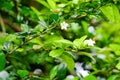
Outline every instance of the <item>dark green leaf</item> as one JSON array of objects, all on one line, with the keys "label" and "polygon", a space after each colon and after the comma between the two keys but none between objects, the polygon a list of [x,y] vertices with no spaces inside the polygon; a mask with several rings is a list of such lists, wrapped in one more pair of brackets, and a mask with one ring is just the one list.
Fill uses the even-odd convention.
[{"label": "dark green leaf", "polygon": [[51,14],[50,16],[50,20],[51,19],[55,21],[58,21],[59,17],[58,14]]},{"label": "dark green leaf", "polygon": [[0,71],[1,71],[5,68],[6,62],[5,54],[2,52],[0,52]]},{"label": "dark green leaf", "polygon": [[61,63],[58,67],[58,69],[57,76],[58,80],[63,80],[65,78],[66,74],[66,67],[67,67],[65,63]]},{"label": "dark green leaf", "polygon": [[93,56],[89,53],[83,52],[77,53],[80,55],[84,55],[88,57],[93,60],[94,64],[96,61]]}]

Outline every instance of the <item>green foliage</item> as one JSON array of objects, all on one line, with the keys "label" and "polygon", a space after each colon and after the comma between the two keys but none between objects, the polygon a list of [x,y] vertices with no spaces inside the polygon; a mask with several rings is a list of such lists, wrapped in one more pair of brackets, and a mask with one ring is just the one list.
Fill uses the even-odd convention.
[{"label": "green foliage", "polygon": [[4,53],[0,52],[0,71],[4,70],[6,64],[6,60],[5,55]]},{"label": "green foliage", "polygon": [[50,80],[56,79],[59,80],[64,79],[66,75],[66,70],[67,72],[66,68],[66,64],[64,63],[62,63],[58,65],[51,69],[50,74]]},{"label": "green foliage", "polygon": [[22,78],[28,75],[30,73],[26,70],[17,70],[17,74],[21,77],[19,78]]},{"label": "green foliage", "polygon": [[69,70],[73,70],[75,65],[74,60],[69,56],[64,54],[63,53],[61,57],[62,59],[67,65],[67,67]]},{"label": "green foliage", "polygon": [[120,76],[120,57],[119,59],[120,53],[120,32],[119,34],[120,26],[119,28],[120,22],[120,1],[116,0],[28,0],[30,1],[24,0],[1,0],[0,3],[0,78],[6,78],[2,77],[4,70],[5,71],[10,80],[20,80],[18,79],[27,80],[119,80]]},{"label": "green foliage", "polygon": [[91,75],[87,76],[83,79],[86,80],[97,80],[95,76]]},{"label": "green foliage", "polygon": [[79,49],[83,47],[84,43],[84,41],[87,37],[88,36],[84,36],[79,39],[75,39],[73,42],[74,45]]},{"label": "green foliage", "polygon": [[[113,4],[108,4],[106,5],[101,7],[101,9],[103,13],[108,19],[108,20],[112,20],[110,21],[117,23],[120,21],[120,16],[118,8]],[[110,13],[112,14],[109,14]]]},{"label": "green foliage", "polygon": [[49,54],[49,56],[54,57],[59,57],[61,55],[63,55],[61,54],[65,51],[62,49],[55,49],[57,50],[52,50]]}]

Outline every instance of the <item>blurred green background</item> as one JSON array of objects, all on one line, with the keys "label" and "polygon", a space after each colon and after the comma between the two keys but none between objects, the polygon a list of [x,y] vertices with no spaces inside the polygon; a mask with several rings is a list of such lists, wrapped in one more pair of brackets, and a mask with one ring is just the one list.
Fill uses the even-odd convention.
[{"label": "blurred green background", "polygon": [[120,0],[1,0],[0,3],[0,80],[120,80],[120,22]]}]

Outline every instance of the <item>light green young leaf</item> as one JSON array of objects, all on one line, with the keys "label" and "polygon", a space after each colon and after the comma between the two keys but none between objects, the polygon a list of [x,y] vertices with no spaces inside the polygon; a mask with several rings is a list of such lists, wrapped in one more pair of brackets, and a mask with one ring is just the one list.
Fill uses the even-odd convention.
[{"label": "light green young leaf", "polygon": [[74,69],[75,65],[73,58],[70,57],[70,56],[63,54],[62,53],[61,58],[67,65],[67,67],[70,71]]},{"label": "light green young leaf", "polygon": [[120,61],[116,66],[116,68],[120,70]]},{"label": "light green young leaf", "polygon": [[92,75],[89,75],[85,77],[84,80],[97,80],[97,78],[96,77]]},{"label": "light green young leaf", "polygon": [[106,80],[117,80],[118,75],[113,75],[111,76]]},{"label": "light green young leaf", "polygon": [[58,57],[65,51],[62,49],[58,49],[50,51],[49,56],[54,57]]},{"label": "light green young leaf", "polygon": [[51,0],[47,0],[48,3],[52,9],[53,10],[57,8],[56,5],[55,1]]},{"label": "light green young leaf", "polygon": [[43,5],[49,9],[50,9],[49,5],[43,0],[35,0],[38,2]]},{"label": "light green young leaf", "polygon": [[75,39],[73,42],[73,43],[79,50],[82,46],[83,47],[84,40],[88,37],[86,35],[84,36],[79,39]]},{"label": "light green young leaf", "polygon": [[110,48],[114,51],[116,55],[120,55],[120,45],[116,44],[110,44]]},{"label": "light green young leaf", "polygon": [[73,43],[71,41],[64,39],[60,39],[62,40],[57,40],[52,43],[57,47],[66,48],[64,47],[69,47],[69,46],[73,47]]},{"label": "light green young leaf", "polygon": [[38,17],[40,14],[40,13],[36,8],[31,6],[31,8],[37,15]]},{"label": "light green young leaf", "polygon": [[100,8],[103,13],[108,19],[109,20],[113,22],[118,23],[120,22],[120,14],[118,8],[117,9],[116,5],[112,4],[108,4],[108,5],[103,6]]},{"label": "light green young leaf", "polygon": [[113,51],[120,50],[120,45],[116,44],[110,44],[110,47]]},{"label": "light green young leaf", "polygon": [[114,15],[114,19],[116,23],[119,23],[120,21],[120,14],[119,10],[116,5],[112,4]]},{"label": "light green young leaf", "polygon": [[6,64],[6,60],[5,55],[3,52],[0,52],[0,70],[1,72],[4,68]]},{"label": "light green young leaf", "polygon": [[10,34],[6,36],[5,40],[8,41],[15,41],[16,39],[16,35],[12,34]]}]

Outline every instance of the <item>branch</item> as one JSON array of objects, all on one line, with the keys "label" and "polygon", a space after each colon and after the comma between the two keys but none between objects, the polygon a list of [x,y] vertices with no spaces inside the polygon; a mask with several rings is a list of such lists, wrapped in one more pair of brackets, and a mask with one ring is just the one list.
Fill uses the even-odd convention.
[{"label": "branch", "polygon": [[52,27],[47,29],[39,34],[37,34],[31,38],[30,38],[27,40],[26,40],[20,45],[16,47],[11,51],[8,53],[6,54],[11,54],[21,47],[22,46],[29,42],[31,40],[40,36],[41,35],[42,35],[55,28],[56,27],[56,23],[55,26]]},{"label": "branch", "polygon": [[3,34],[4,33],[6,32],[6,31],[4,23],[2,18],[0,14],[0,22]]},{"label": "branch", "polygon": [[17,25],[6,19],[3,19],[3,22],[11,27],[14,31],[21,32],[21,28]]}]

